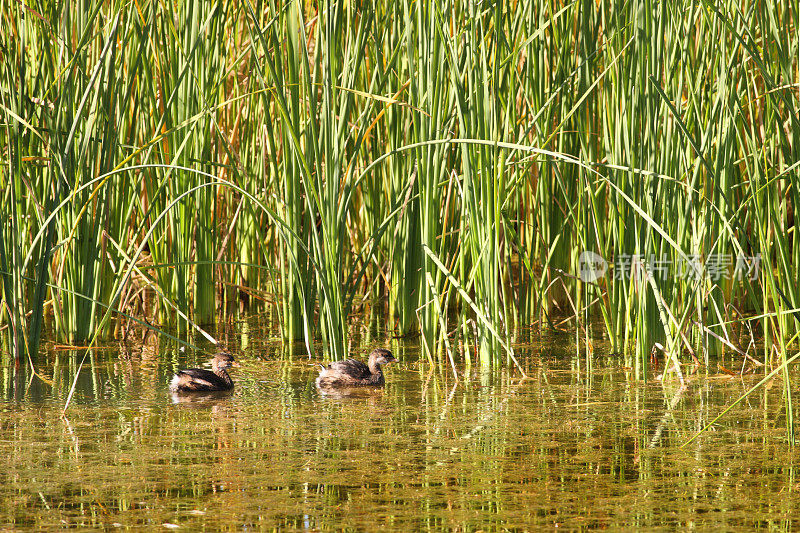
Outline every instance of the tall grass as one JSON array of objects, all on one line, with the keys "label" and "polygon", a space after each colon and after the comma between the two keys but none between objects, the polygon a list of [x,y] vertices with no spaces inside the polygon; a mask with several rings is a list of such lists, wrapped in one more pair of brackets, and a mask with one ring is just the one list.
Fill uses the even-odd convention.
[{"label": "tall grass", "polygon": [[[104,305],[184,330],[232,313],[266,311],[286,341],[304,340],[312,352],[318,340],[332,359],[348,353],[353,314],[372,309],[386,316],[385,333],[422,336],[428,355],[447,366],[454,355],[486,365],[513,362],[513,342],[538,328],[571,327],[605,338],[645,377],[654,345],[662,345],[674,362],[688,349],[704,358],[748,343],[740,333],[750,327],[783,361],[796,336],[800,248],[795,241],[800,126],[798,9],[789,3],[741,2],[431,2],[102,2],[22,4],[1,0],[2,34],[2,226],[3,340],[14,355],[35,354],[45,319],[52,316],[56,338],[78,342],[121,332],[105,317]],[[579,256],[589,249],[610,262],[607,275],[589,284],[579,280]],[[732,277],[737,258],[760,256],[759,277]]]}]

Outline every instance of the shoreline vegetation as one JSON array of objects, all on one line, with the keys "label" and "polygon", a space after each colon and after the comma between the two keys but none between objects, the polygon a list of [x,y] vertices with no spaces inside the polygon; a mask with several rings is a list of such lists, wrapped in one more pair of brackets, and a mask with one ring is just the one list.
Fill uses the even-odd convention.
[{"label": "shoreline vegetation", "polygon": [[[300,341],[335,360],[346,358],[351,315],[374,311],[389,335],[420,335],[428,358],[448,368],[460,359],[481,364],[516,365],[513,347],[530,329],[553,328],[557,315],[582,338],[607,337],[614,351],[630,353],[636,376],[646,377],[653,346],[662,346],[669,369],[722,352],[738,353],[749,364],[785,364],[800,332],[800,246],[796,241],[795,211],[800,201],[800,13],[792,2],[475,2],[78,2],[28,3],[0,0],[3,26],[0,83],[0,205],[2,210],[0,335],[5,353],[35,361],[46,324],[58,342],[88,344],[120,335],[126,324],[174,328],[177,336],[235,314],[265,313],[285,341]],[[788,368],[780,373],[789,392]]]}]

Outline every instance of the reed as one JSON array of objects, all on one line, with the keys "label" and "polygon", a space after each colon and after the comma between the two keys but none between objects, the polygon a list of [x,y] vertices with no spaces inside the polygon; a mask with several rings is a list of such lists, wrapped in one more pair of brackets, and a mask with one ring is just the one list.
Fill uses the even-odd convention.
[{"label": "reed", "polygon": [[[663,345],[674,363],[689,349],[703,360],[749,343],[739,332],[750,331],[778,350],[749,355],[785,361],[796,342],[800,249],[794,238],[800,162],[798,107],[798,10],[791,5],[759,2],[568,2],[534,0],[510,2],[230,2],[29,4],[0,0],[3,21],[2,50],[2,242],[0,246],[3,340],[16,357],[34,353],[50,316],[56,338],[75,342],[120,333],[109,318],[120,312],[176,326],[181,334],[228,314],[266,312],[282,337],[340,359],[348,352],[353,314],[370,309],[386,315],[385,332],[420,335],[443,369],[460,360],[503,365],[513,360],[512,344],[535,329],[570,326],[592,337],[604,336],[644,378],[654,345]],[[580,280],[579,259],[587,249],[609,261],[606,275],[591,283]],[[760,257],[759,276],[732,276],[742,257]]]}]

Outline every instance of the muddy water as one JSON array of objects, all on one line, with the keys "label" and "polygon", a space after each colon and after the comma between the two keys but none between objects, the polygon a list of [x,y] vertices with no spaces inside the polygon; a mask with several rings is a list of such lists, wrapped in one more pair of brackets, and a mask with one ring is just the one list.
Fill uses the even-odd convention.
[{"label": "muddy water", "polygon": [[404,364],[389,368],[385,390],[342,397],[323,397],[312,387],[316,369],[304,357],[287,358],[280,348],[251,348],[241,353],[242,367],[233,371],[238,386],[231,396],[176,403],[165,387],[171,371],[204,357],[162,348],[131,353],[96,352],[81,373],[70,410],[60,416],[75,370],[75,358],[65,353],[49,354],[40,374],[51,383],[4,368],[0,419],[0,524],[8,530],[86,528],[217,530],[269,529],[393,531],[579,529],[600,528],[797,529],[798,456],[785,443],[780,384],[754,394],[707,434],[685,448],[678,447],[758,379],[735,380],[707,375],[695,376],[685,392],[672,383],[634,381],[619,358],[597,358],[589,370],[568,353],[540,348],[519,351],[530,378],[502,369],[469,369],[459,384],[449,375],[419,363],[417,346],[391,345]]}]

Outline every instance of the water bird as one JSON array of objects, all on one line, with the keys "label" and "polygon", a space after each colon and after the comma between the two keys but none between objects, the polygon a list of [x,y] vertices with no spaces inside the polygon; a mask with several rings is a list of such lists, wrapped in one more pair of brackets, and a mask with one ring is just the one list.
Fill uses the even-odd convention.
[{"label": "water bird", "polygon": [[381,366],[389,363],[398,362],[389,350],[382,348],[377,348],[370,353],[368,364],[352,359],[334,362],[326,367],[320,364],[321,370],[316,382],[317,387],[321,389],[332,388],[361,387],[380,387],[384,385],[385,381]]},{"label": "water bird", "polygon": [[169,387],[171,392],[200,392],[229,391],[233,389],[234,383],[226,370],[233,366],[238,366],[232,354],[222,349],[215,355],[211,362],[212,370],[195,368],[178,371],[171,380]]}]

